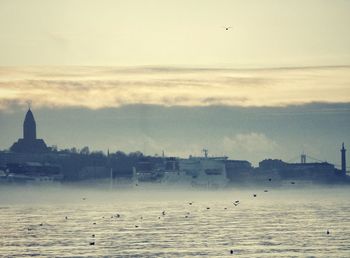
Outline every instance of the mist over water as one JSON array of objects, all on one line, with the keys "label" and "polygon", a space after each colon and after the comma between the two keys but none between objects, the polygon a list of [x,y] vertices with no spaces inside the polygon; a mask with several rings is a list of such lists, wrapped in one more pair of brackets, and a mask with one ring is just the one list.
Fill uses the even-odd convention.
[{"label": "mist over water", "polygon": [[[63,186],[58,185],[53,187],[18,187],[2,186],[0,190],[0,226],[2,233],[0,237],[0,256],[21,256],[38,255],[42,257],[102,256],[125,257],[179,257],[196,256],[219,257],[231,256],[252,257],[303,257],[307,256],[324,257],[349,257],[350,249],[348,237],[350,233],[350,187],[309,187],[289,186],[285,189],[270,187],[235,188],[223,190],[172,188],[136,187],[129,189],[91,188],[79,185]],[[237,207],[232,203],[239,201]]]}]

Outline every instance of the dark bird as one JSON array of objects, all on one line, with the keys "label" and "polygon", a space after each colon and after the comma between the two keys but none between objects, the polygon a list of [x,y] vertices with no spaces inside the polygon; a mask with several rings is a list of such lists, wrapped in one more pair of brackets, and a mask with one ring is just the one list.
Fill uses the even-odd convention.
[{"label": "dark bird", "polygon": [[92,245],[95,245],[95,242],[91,242],[88,244]]},{"label": "dark bird", "polygon": [[66,215],[65,217],[66,221],[68,218]]},{"label": "dark bird", "polygon": [[140,226],[136,225],[135,224],[135,228],[138,228]]},{"label": "dark bird", "polygon": [[208,210],[211,208],[209,207],[205,208]]},{"label": "dark bird", "polygon": [[39,226],[43,226],[43,223],[40,223]]},{"label": "dark bird", "polygon": [[272,181],[272,179],[270,178],[267,180]]},{"label": "dark bird", "polygon": [[224,209],[225,210],[227,210],[226,206]]},{"label": "dark bird", "polygon": [[96,225],[95,221],[93,224],[94,225]]},{"label": "dark bird", "polygon": [[264,190],[264,192],[268,192],[268,190]]},{"label": "dark bird", "polygon": [[193,203],[194,202],[189,202],[189,205],[192,205]]},{"label": "dark bird", "polygon": [[291,184],[295,184],[296,183],[292,181]]},{"label": "dark bird", "polygon": [[186,218],[188,218],[187,214],[185,217]]},{"label": "dark bird", "polygon": [[239,203],[239,200],[236,200],[235,203]]},{"label": "dark bird", "polygon": [[165,215],[165,211],[163,211],[162,213],[163,217]]},{"label": "dark bird", "polygon": [[233,250],[230,250],[230,254],[233,254]]},{"label": "dark bird", "polygon": [[238,206],[239,203],[234,203],[235,206]]},{"label": "dark bird", "polygon": [[93,239],[95,236],[95,234],[92,234]]},{"label": "dark bird", "polygon": [[327,233],[328,236],[330,233],[328,229],[326,233]]},{"label": "dark bird", "polygon": [[233,27],[222,27],[225,28],[226,32],[227,31]]},{"label": "dark bird", "polygon": [[253,197],[257,197],[256,193],[255,195],[254,193]]}]

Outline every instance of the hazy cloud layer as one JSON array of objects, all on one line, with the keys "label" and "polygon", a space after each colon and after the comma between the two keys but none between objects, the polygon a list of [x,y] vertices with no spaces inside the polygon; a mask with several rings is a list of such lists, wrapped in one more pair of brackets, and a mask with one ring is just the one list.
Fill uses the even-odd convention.
[{"label": "hazy cloud layer", "polygon": [[95,109],[136,104],[148,104],[166,106],[204,106],[219,105],[248,107],[253,106],[281,106],[305,104],[316,102],[339,103],[350,103],[350,66],[259,69],[225,69],[166,67],[140,67],[128,68],[106,67],[67,67],[0,67],[0,109],[5,110],[12,106],[24,105],[30,99],[35,107],[80,107]]},{"label": "hazy cloud layer", "polygon": [[263,152],[267,153],[276,150],[278,146],[276,142],[268,138],[265,134],[261,133],[251,132],[253,133],[242,134],[238,134],[233,137],[224,137],[223,142],[223,149],[228,150],[238,150],[250,153],[257,152]]}]

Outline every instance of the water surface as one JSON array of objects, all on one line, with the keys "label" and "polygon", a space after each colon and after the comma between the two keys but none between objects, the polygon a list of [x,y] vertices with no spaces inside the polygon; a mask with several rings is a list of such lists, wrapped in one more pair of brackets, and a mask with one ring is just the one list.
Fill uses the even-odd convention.
[{"label": "water surface", "polygon": [[[270,189],[267,193],[262,189],[236,189],[221,191],[172,189],[164,190],[135,189],[129,190],[92,190],[85,188],[66,187],[44,188],[15,188],[3,187],[0,191],[0,255],[5,256],[21,257],[33,256],[48,257],[101,256],[124,257],[191,257],[196,256],[219,257],[350,257],[350,188]],[[239,200],[237,207],[232,203]]]}]

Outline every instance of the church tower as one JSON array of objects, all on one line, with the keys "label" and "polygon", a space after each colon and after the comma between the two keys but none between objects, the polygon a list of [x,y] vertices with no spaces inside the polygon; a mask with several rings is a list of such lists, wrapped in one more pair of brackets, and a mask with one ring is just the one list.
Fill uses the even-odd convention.
[{"label": "church tower", "polygon": [[11,152],[26,153],[42,153],[47,152],[50,150],[49,149],[46,145],[43,139],[37,139],[36,132],[36,123],[32,112],[30,108],[29,108],[26,114],[23,125],[23,138],[21,138],[10,147]]},{"label": "church tower", "polygon": [[35,141],[36,139],[36,123],[32,112],[29,108],[26,114],[25,119],[23,125],[23,137],[25,141]]}]

